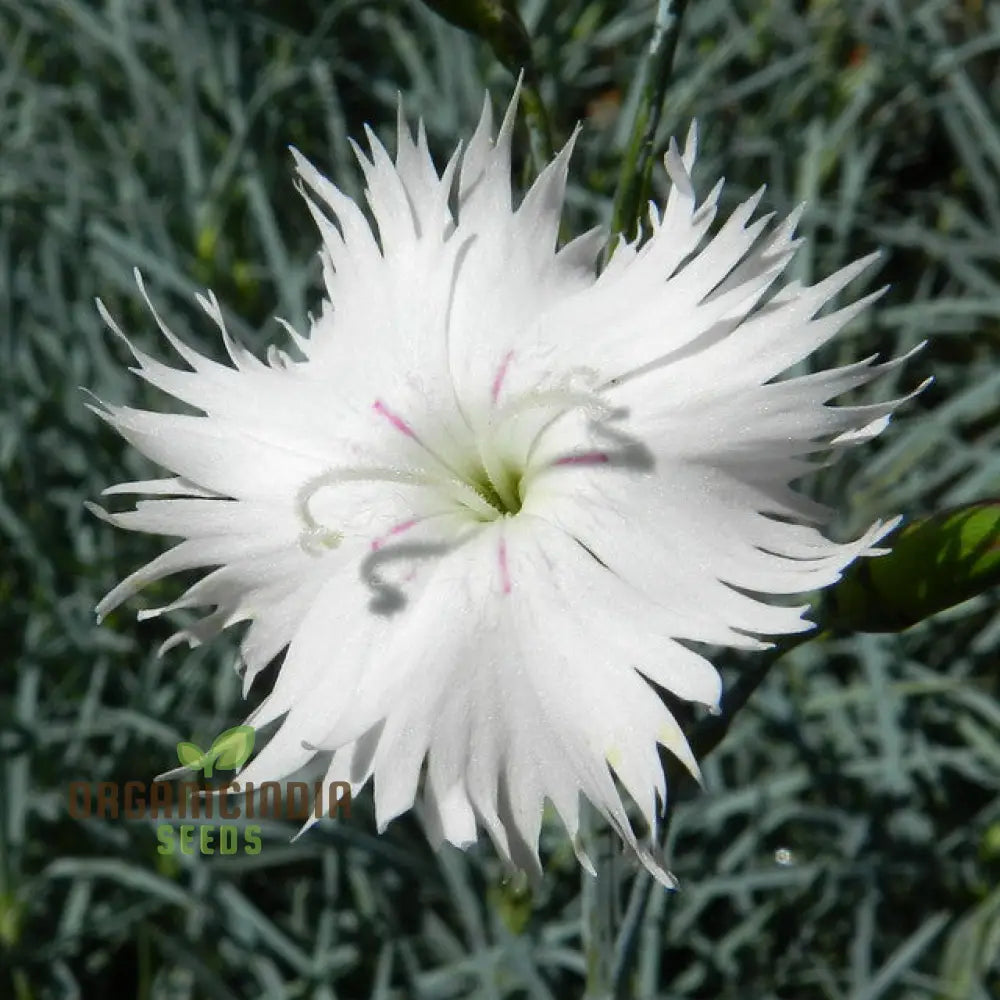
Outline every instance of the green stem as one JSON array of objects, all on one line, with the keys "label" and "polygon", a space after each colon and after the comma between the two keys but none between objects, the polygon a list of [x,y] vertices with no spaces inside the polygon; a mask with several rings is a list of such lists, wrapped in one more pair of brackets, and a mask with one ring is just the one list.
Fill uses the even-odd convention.
[{"label": "green stem", "polygon": [[581,870],[581,897],[583,948],[586,964],[586,988],[584,1000],[608,1000],[612,997],[614,944],[618,920],[616,895],[618,886],[614,837],[595,809],[586,803],[581,818],[587,834],[584,843],[591,853],[597,874],[596,878]]},{"label": "green stem", "polygon": [[[736,714],[747,702],[767,676],[774,665],[789,652],[807,642],[827,638],[829,633],[821,631],[795,634],[776,644],[774,648],[751,661],[750,665],[744,670],[723,697],[719,714],[702,719],[693,727],[689,741],[696,759],[701,760],[719,745],[729,730]],[[687,774],[677,762],[678,773]]]},{"label": "green stem", "polygon": [[681,23],[688,0],[659,0],[652,37],[641,72],[641,90],[615,194],[610,234],[605,259],[606,265],[621,234],[630,239],[637,234],[639,217],[649,196],[654,158],[654,143],[662,112],[665,92],[670,79]]},{"label": "green stem", "polygon": [[[828,632],[797,634],[776,645],[770,652],[754,659],[724,695],[719,715],[705,717],[692,728],[688,740],[696,759],[702,760],[721,743],[731,726],[736,714],[743,708],[777,662],[790,651],[808,641],[825,637]],[[608,996],[618,1000],[629,1000],[632,996],[631,976],[637,953],[640,933],[654,882],[647,872],[641,871],[635,877],[625,915],[615,942],[614,961]],[[665,767],[668,788],[675,792],[692,778],[677,758],[670,756]],[[661,827],[661,840],[665,842],[673,812],[670,808]]]},{"label": "green stem", "polygon": [[535,175],[541,172],[554,156],[553,142],[549,117],[540,93],[535,73],[526,68],[522,82],[521,99],[529,134],[531,157]]}]

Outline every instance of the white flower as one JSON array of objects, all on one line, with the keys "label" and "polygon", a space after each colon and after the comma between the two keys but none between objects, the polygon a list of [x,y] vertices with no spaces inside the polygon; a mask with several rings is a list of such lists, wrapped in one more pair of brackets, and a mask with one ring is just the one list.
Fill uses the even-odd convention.
[{"label": "white flower", "polygon": [[[177,477],[124,484],[104,492],[153,495],[130,512],[100,515],[120,527],[184,539],[116,587],[97,608],[103,616],[153,580],[196,567],[216,567],[167,609],[209,606],[215,611],[175,637],[199,643],[237,621],[251,622],[241,645],[245,686],[287,646],[274,690],[248,721],[258,727],[284,720],[240,780],[279,780],[324,750],[334,752],[328,778],[373,781],[378,829],[413,805],[424,765],[424,811],[432,838],[467,847],[483,826],[507,862],[535,872],[543,801],[549,798],[588,868],[577,834],[580,793],[596,805],[654,875],[670,883],[654,852],[658,806],[666,799],[660,744],[698,773],[684,735],[649,681],[687,700],[718,706],[720,674],[685,641],[759,650],[758,636],[806,631],[805,607],[774,606],[753,596],[804,593],[829,584],[896,524],[878,522],[851,544],[833,544],[815,528],[826,512],[789,486],[813,465],[807,456],[863,442],[882,431],[897,403],[831,408],[826,402],[900,364],[864,362],[779,382],[776,378],[830,339],[880,293],[817,319],[818,311],[874,259],[859,260],[810,288],[794,283],[767,297],[795,251],[797,213],[769,230],[770,216],[751,223],[761,192],[742,205],[709,240],[721,184],[698,206],[690,178],[697,142],[692,128],[683,154],[672,144],[664,162],[674,185],[662,211],[651,205],[647,242],[619,245],[606,269],[594,276],[603,237],[595,230],[556,250],[572,139],[513,209],[510,182],[515,98],[494,141],[488,100],[471,142],[437,175],[421,128],[417,141],[400,123],[395,164],[370,133],[371,159],[358,151],[378,236],[358,207],[296,152],[304,197],[321,232],[326,301],[307,338],[288,330],[304,361],[272,348],[264,365],[230,339],[216,298],[198,299],[222,333],[233,367],[214,363],[185,345],[156,317],[163,334],[191,370],[169,368],[132,346],[139,376],[205,415],[158,413],[102,404],[96,410],[133,445]],[[637,806],[651,832],[647,847],[634,832],[612,773]]]}]

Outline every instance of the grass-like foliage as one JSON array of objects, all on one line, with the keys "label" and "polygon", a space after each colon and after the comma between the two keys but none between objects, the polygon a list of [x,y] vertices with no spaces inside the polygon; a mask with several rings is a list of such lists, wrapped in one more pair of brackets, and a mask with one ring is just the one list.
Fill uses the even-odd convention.
[{"label": "grass-like foliage", "polygon": [[[504,105],[513,81],[484,45],[416,3],[339,0],[0,0],[0,996],[17,998],[535,998],[580,996],[587,975],[580,874],[558,828],[543,832],[546,883],[530,900],[502,881],[491,850],[431,852],[413,815],[376,837],[368,794],[359,796],[349,818],[325,820],[292,844],[297,824],[265,821],[260,854],[158,854],[154,820],[74,818],[66,806],[69,781],[148,781],[171,765],[183,740],[206,748],[258,701],[241,702],[233,641],[155,656],[169,623],[135,621],[135,611],[178,595],[182,581],[154,586],[98,628],[92,608],[117,580],[159,551],[157,540],[111,530],[83,510],[109,484],[156,474],[87,411],[81,385],[114,402],[161,404],[126,371],[126,350],[103,330],[93,302],[99,294],[143,349],[162,350],[131,276],[139,265],[166,319],[205,352],[222,351],[192,296],[213,287],[237,336],[258,353],[282,336],[275,314],[303,329],[319,298],[316,231],[291,183],[291,143],[357,196],[361,178],[347,142],[368,121],[390,145],[399,95],[409,116],[423,115],[435,154],[445,156],[475,122],[485,86]],[[801,646],[777,666],[705,766],[706,788],[676,801],[668,852],[681,892],[655,892],[641,909],[635,874],[624,861],[607,862],[621,954],[634,948],[634,966],[619,992],[632,997],[985,1000],[1000,994],[1000,616],[983,596],[900,635],[834,637]],[[1000,7],[983,0],[689,0],[657,144],[699,118],[705,151],[695,180],[727,175],[726,208],[767,181],[766,210],[809,202],[795,276],[808,280],[879,246],[886,251],[869,285],[892,282],[890,294],[821,360],[847,362],[878,351],[897,354],[930,337],[930,346],[877,392],[884,398],[932,373],[936,381],[875,445],[856,450],[809,487],[844,510],[843,532],[899,511],[913,517],[1000,492]],[[539,84],[557,146],[580,119],[586,126],[573,162],[567,235],[607,220],[656,4],[643,0],[526,0],[519,7],[535,44]],[[732,656],[722,661],[731,680],[746,664]],[[530,170],[528,136],[519,136],[519,157]]]}]

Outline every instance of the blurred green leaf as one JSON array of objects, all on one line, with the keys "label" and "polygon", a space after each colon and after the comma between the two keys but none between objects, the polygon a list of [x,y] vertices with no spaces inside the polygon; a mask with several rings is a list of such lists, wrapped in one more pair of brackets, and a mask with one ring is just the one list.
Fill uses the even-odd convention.
[{"label": "blurred green leaf", "polygon": [[961,1000],[973,996],[976,984],[985,983],[987,977],[998,968],[1000,960],[1000,888],[997,888],[985,899],[956,923],[948,936],[941,961],[940,978],[942,989],[940,1000]]},{"label": "blurred green leaf", "polygon": [[24,901],[16,893],[8,892],[0,895],[0,946],[8,947],[17,943],[21,934],[25,907]]}]

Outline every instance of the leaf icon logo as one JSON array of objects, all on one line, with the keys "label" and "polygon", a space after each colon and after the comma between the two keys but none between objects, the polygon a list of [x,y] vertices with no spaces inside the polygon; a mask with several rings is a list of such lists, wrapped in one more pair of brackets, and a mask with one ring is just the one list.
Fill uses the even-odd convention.
[{"label": "leaf icon logo", "polygon": [[203,771],[206,778],[212,778],[214,768],[234,770],[242,766],[252,753],[255,740],[255,731],[252,726],[242,725],[225,731],[217,737],[208,751],[203,751],[196,743],[184,741],[177,744],[177,755],[182,767]]},{"label": "leaf icon logo", "polygon": [[182,766],[194,769],[199,771],[205,764],[206,760],[206,756],[204,752],[196,743],[183,741],[177,744],[177,756]]},{"label": "leaf icon logo", "polygon": [[214,759],[215,766],[221,769],[234,770],[242,766],[251,755],[255,740],[255,731],[252,726],[242,725],[230,729],[221,734],[213,743],[209,753]]}]

